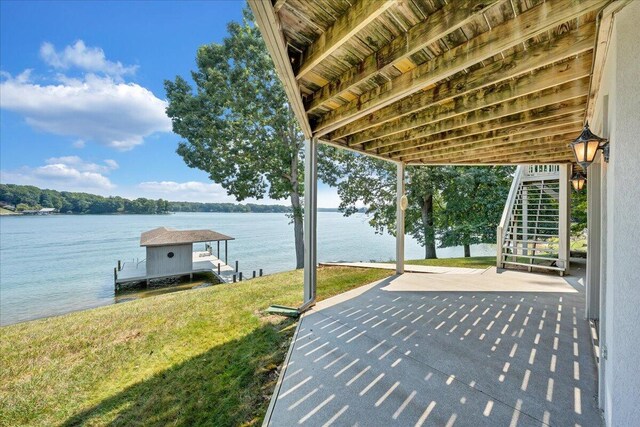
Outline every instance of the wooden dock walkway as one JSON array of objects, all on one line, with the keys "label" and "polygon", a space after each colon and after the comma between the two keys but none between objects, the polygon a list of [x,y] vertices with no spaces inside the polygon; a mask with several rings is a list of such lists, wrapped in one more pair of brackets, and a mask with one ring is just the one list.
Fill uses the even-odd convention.
[{"label": "wooden dock walkway", "polygon": [[191,276],[197,273],[212,273],[223,283],[230,283],[234,281],[234,275],[237,281],[239,273],[232,266],[228,265],[208,251],[193,251],[192,271],[186,271],[168,275],[147,275],[146,270],[146,260],[138,261],[135,260],[122,262],[114,271],[114,280],[117,291],[122,283],[141,282],[179,276]]}]

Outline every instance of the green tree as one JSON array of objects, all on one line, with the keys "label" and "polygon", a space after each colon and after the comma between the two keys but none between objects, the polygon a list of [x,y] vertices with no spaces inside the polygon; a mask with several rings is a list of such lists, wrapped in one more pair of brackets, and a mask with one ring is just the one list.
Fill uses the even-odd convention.
[{"label": "green tree", "polygon": [[249,8],[245,8],[243,23],[232,22],[228,26],[228,35],[221,44],[211,44],[200,47],[196,56],[197,70],[191,74],[196,90],[182,77],[164,83],[170,105],[166,110],[173,123],[173,131],[184,138],[177,150],[188,166],[206,171],[211,179],[240,201],[250,198],[290,199],[294,229],[297,268],[303,267],[303,231],[301,198],[303,193],[302,160],[303,138],[258,29],[252,24],[253,18]]},{"label": "green tree", "polygon": [[470,245],[484,243],[495,243],[496,231],[509,189],[512,178],[513,168],[509,167],[447,167],[448,178],[442,181],[442,190],[441,194],[444,205],[440,217],[439,233],[440,247],[464,246],[464,257],[470,257]]},{"label": "green tree", "polygon": [[[325,147],[323,155],[320,159],[319,174],[323,181],[336,187],[341,200],[339,210],[348,216],[358,212],[361,205],[370,217],[369,224],[380,234],[386,231],[395,236],[396,231],[396,165],[389,162],[345,151]],[[405,231],[418,240],[425,249],[425,259],[436,258],[435,200],[438,196],[438,187],[443,177],[443,169],[436,167],[412,167],[407,168],[408,183],[406,190],[409,204],[405,214]]]}]

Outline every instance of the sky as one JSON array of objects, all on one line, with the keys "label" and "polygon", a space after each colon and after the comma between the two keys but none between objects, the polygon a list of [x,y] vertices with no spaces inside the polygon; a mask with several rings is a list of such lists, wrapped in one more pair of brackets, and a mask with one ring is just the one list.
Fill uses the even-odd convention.
[{"label": "sky", "polygon": [[[0,182],[35,185],[42,188],[128,197],[162,198],[175,201],[235,202],[221,186],[210,181],[205,172],[187,167],[176,151],[180,138],[171,132],[171,123],[165,112],[167,102],[163,82],[178,75],[188,78],[195,67],[195,53],[200,45],[223,41],[227,23],[240,20],[244,1],[234,0],[184,1],[35,1],[1,0],[0,5]],[[337,207],[339,199],[335,190],[320,182],[318,198],[318,207]],[[260,199],[247,202],[289,204],[288,200]]]}]

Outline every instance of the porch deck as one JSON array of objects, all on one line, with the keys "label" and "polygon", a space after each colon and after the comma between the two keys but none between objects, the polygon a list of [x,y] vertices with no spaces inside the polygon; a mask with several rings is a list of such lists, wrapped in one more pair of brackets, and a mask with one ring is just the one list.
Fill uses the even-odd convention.
[{"label": "porch deck", "polygon": [[292,349],[265,422],[271,426],[311,425],[410,426],[430,425],[441,426],[527,426],[532,425],[601,426],[601,416],[596,404],[596,371],[588,321],[584,320],[584,294],[578,271],[565,279],[555,276],[490,269],[474,275],[405,273],[322,302],[301,319]]}]

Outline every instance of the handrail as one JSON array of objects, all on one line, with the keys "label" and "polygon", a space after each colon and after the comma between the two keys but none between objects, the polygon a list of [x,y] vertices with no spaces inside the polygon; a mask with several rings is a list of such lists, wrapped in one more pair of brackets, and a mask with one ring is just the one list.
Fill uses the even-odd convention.
[{"label": "handrail", "polygon": [[525,171],[523,167],[519,165],[516,169],[509,193],[505,205],[501,218],[501,219],[496,231],[497,241],[497,251],[496,264],[498,268],[502,268],[502,253],[504,242],[504,230],[507,226],[507,222],[510,220],[518,189]]}]

